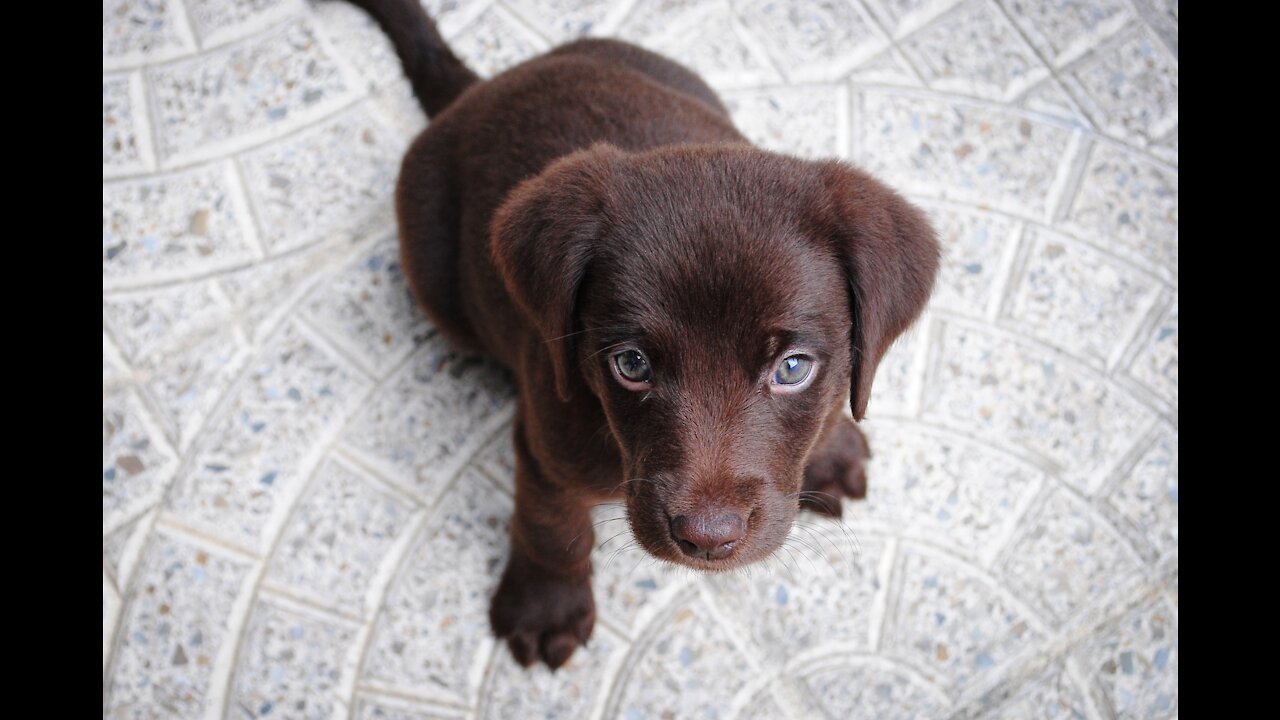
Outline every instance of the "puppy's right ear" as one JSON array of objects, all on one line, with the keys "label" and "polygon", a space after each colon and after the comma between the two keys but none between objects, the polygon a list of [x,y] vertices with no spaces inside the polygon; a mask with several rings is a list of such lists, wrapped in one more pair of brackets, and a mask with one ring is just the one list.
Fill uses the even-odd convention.
[{"label": "puppy's right ear", "polygon": [[935,234],[923,212],[865,172],[831,160],[819,166],[826,192],[820,194],[818,235],[832,240],[835,253],[843,263],[850,286],[853,325],[851,337],[852,373],[850,395],[852,414],[857,421],[864,418],[877,366],[892,343],[919,316],[929,298],[938,271],[941,250]]},{"label": "puppy's right ear", "polygon": [[577,295],[598,242],[607,229],[611,206],[610,197],[611,179],[623,152],[613,146],[600,144],[556,160],[538,175],[519,184],[507,197],[496,212],[491,227],[491,254],[508,292],[527,319],[536,327],[551,359],[557,393],[562,400],[569,400]]}]

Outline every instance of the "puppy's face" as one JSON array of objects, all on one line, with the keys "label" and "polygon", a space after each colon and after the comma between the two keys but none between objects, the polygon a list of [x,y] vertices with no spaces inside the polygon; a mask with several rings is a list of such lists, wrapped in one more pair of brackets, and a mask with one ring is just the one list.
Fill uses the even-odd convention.
[{"label": "puppy's face", "polygon": [[707,570],[721,570],[764,558],[783,543],[796,513],[806,459],[832,407],[845,401],[849,380],[849,297],[839,259],[805,237],[801,218],[741,206],[708,192],[658,220],[662,209],[639,202],[617,217],[590,268],[578,296],[580,339],[576,346],[579,371],[600,401],[623,458],[628,516],[635,537],[653,556]]},{"label": "puppy's face", "polygon": [[863,173],[836,163],[811,163],[742,146],[681,146],[631,155],[605,145],[563,159],[515,190],[495,216],[492,251],[512,297],[541,331],[561,397],[589,391],[598,399],[623,459],[628,517],[637,540],[654,556],[705,570],[723,570],[764,558],[780,547],[796,515],[805,462],[831,412],[850,397],[856,417],[861,417],[878,359],[926,301],[937,265],[937,241],[916,209]]}]

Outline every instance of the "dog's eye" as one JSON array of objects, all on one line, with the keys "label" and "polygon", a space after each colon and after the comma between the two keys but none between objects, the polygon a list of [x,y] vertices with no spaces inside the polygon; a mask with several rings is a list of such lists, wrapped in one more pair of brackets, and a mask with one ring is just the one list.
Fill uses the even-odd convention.
[{"label": "dog's eye", "polygon": [[774,374],[773,382],[780,385],[798,385],[807,379],[812,369],[813,363],[812,359],[807,356],[798,354],[788,356],[782,360]]},{"label": "dog's eye", "polygon": [[621,379],[634,383],[647,383],[651,381],[652,372],[648,361],[644,354],[635,349],[628,349],[613,355],[614,366]]}]

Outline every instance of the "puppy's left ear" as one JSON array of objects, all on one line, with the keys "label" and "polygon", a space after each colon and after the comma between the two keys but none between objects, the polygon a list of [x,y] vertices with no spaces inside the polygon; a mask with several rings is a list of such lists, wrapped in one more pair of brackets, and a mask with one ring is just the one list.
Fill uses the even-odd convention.
[{"label": "puppy's left ear", "polygon": [[940,259],[940,248],[933,230],[921,211],[890,189],[862,171],[835,161],[821,164],[819,170],[826,193],[819,201],[817,233],[833,242],[833,248],[842,263],[849,282],[852,313],[852,370],[850,398],[854,419],[861,420],[864,416],[877,366],[890,345],[919,316],[931,294]]},{"label": "puppy's left ear", "polygon": [[491,225],[491,253],[510,296],[540,336],[551,363],[556,391],[562,401],[570,398],[574,323],[578,293],[599,239],[606,231],[610,208],[611,180],[618,160],[625,156],[621,149],[605,144],[599,144],[556,160],[536,176],[516,186],[497,210]]}]

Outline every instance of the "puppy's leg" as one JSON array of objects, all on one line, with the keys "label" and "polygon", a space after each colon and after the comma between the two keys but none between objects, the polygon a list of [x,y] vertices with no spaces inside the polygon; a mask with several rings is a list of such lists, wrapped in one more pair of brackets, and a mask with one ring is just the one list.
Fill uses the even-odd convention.
[{"label": "puppy's leg", "polygon": [[808,460],[805,470],[805,479],[800,504],[802,508],[837,517],[842,515],[841,498],[862,499],[866,493],[866,479],[864,461],[870,457],[870,451],[865,437],[857,426],[837,407],[827,419],[823,434]]},{"label": "puppy's leg", "polygon": [[513,518],[511,555],[490,607],[491,628],[500,639],[505,639],[516,661],[527,667],[540,659],[555,670],[566,662],[579,644],[585,645],[593,630],[595,613],[591,581],[590,551],[594,542],[588,503],[548,483],[528,449],[522,422],[516,420],[516,508]]}]

